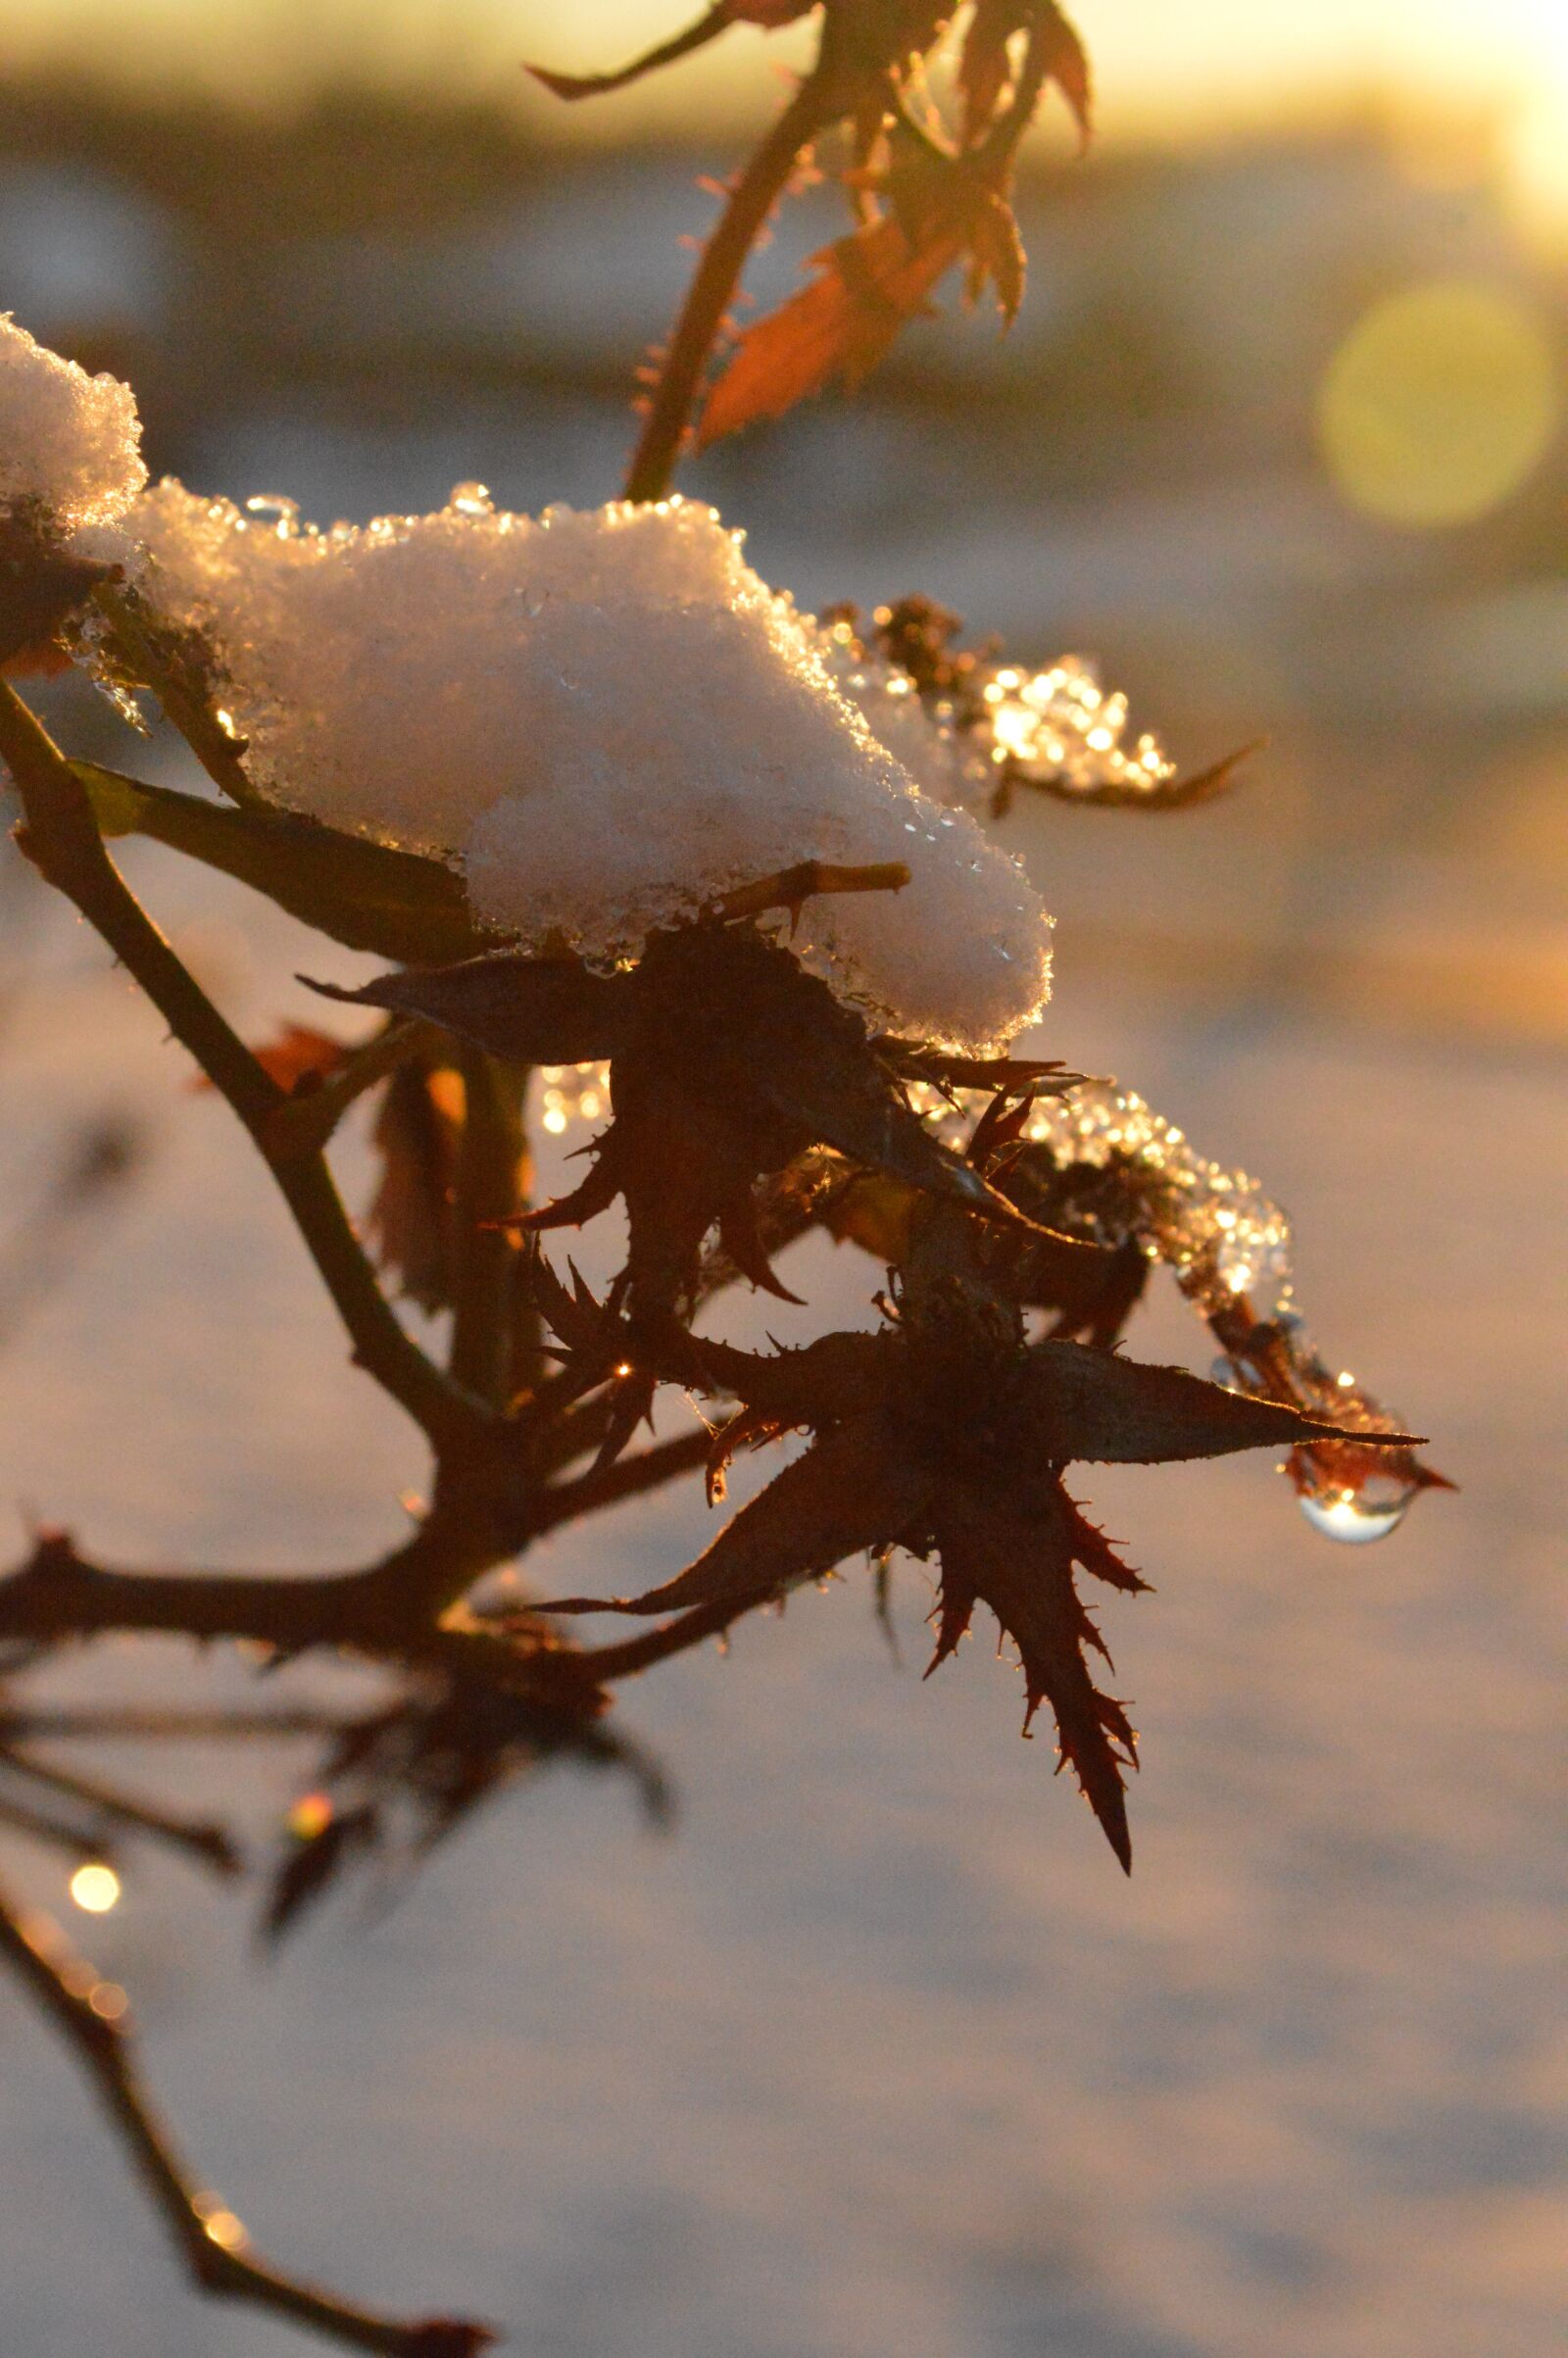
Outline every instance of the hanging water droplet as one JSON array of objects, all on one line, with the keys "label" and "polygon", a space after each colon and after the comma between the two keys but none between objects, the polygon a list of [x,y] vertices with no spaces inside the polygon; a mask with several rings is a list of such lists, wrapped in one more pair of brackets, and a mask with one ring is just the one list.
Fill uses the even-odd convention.
[{"label": "hanging water droplet", "polygon": [[1241,1365],[1227,1354],[1220,1354],[1211,1363],[1210,1378],[1216,1384],[1230,1391],[1245,1393],[1250,1389],[1245,1371]]},{"label": "hanging water droplet", "polygon": [[260,519],[273,518],[272,527],[279,539],[290,539],[298,536],[299,503],[284,495],[268,495],[258,494],[248,498],[245,503],[246,511]]},{"label": "hanging water droplet", "polygon": [[1415,1487],[1390,1477],[1374,1477],[1356,1490],[1341,1484],[1326,1483],[1319,1489],[1299,1494],[1299,1509],[1315,1530],[1338,1543],[1362,1546],[1388,1537],[1402,1522],[1415,1494]]}]

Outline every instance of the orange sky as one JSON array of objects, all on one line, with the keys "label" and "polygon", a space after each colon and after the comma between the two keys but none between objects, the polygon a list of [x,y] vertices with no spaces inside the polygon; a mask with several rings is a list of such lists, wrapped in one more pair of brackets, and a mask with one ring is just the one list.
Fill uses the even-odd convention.
[{"label": "orange sky", "polygon": [[[1568,0],[1075,0],[1075,14],[1095,55],[1103,133],[1189,136],[1372,90],[1422,103],[1482,105],[1504,116],[1519,184],[1568,225]],[[700,0],[584,0],[566,10],[557,0],[6,0],[0,60],[103,56],[138,79],[201,76],[269,96],[325,74],[372,70],[514,92],[527,55],[573,67],[618,60],[699,12]],[[747,104],[768,90],[768,62],[804,54],[803,34],[765,37],[744,28],[658,83],[596,110],[599,133]]]}]

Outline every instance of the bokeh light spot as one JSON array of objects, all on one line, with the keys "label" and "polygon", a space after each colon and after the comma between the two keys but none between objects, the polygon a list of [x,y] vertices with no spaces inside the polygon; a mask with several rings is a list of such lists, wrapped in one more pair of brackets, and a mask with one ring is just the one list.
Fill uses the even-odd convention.
[{"label": "bokeh light spot", "polygon": [[77,1868],[70,1879],[70,1891],[74,1904],[83,1911],[94,1914],[103,1914],[112,1910],[120,1898],[122,1890],[120,1879],[113,1868],[102,1862],[88,1862]]},{"label": "bokeh light spot", "polygon": [[1559,371],[1550,334],[1528,303],[1508,289],[1467,280],[1444,280],[1420,286],[1376,304],[1334,353],[1318,390],[1317,422],[1322,453],[1339,491],[1353,507],[1382,519],[1419,528],[1474,521],[1516,491],[1546,451],[1561,414]]},{"label": "bokeh light spot", "polygon": [[333,1804],[327,1795],[317,1791],[299,1796],[287,1813],[287,1829],[296,1840],[303,1842],[314,1841],[325,1832],[334,1817]]}]

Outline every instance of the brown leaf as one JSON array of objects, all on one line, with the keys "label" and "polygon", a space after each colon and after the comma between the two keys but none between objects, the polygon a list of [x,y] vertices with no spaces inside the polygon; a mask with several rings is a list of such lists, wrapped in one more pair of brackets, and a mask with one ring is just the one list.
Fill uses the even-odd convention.
[{"label": "brown leaf", "polygon": [[698,426],[697,443],[702,448],[760,419],[778,417],[840,378],[853,389],[879,364],[906,321],[924,308],[934,288],[964,251],[963,231],[950,226],[915,244],[901,223],[889,216],[831,245],[814,258],[819,272],[810,284],[741,335],[728,366],[710,393]]},{"label": "brown leaf", "polygon": [[997,795],[1009,800],[1012,791],[1020,786],[1071,805],[1159,812],[1187,811],[1229,793],[1241,765],[1267,744],[1266,738],[1248,743],[1200,771],[1172,777],[1150,786],[1109,781],[1091,787],[1074,786],[1061,776],[1028,776],[1010,764],[1004,767]]},{"label": "brown leaf", "polygon": [[406,2358],[482,2358],[482,2353],[496,2344],[500,2337],[494,2330],[475,2322],[433,2317],[410,2328],[403,2345]]},{"label": "brown leaf", "polygon": [[1097,1689],[1088,1670],[1085,1647],[1106,1650],[1076,1591],[1071,1573],[1078,1535],[1060,1491],[1033,1501],[1027,1517],[998,1508],[979,1492],[955,1491],[945,1498],[936,1534],[942,1564],[941,1624],[932,1670],[952,1651],[978,1599],[985,1602],[1019,1648],[1027,1693],[1025,1735],[1042,1700],[1049,1701],[1055,1719],[1062,1760],[1072,1768],[1125,1872],[1131,1872],[1131,1848],[1123,1786],[1123,1767],[1136,1765],[1136,1736],[1119,1701]]},{"label": "brown leaf", "polygon": [[354,990],[314,981],[310,986],[321,995],[350,1004],[374,1006],[398,1013],[417,1015],[471,1040],[492,1055],[522,1063],[571,1064],[598,1060],[615,1054],[624,1028],[619,1013],[625,990],[620,978],[594,975],[576,958],[541,958],[501,952],[466,959],[455,964],[391,972]]},{"label": "brown leaf", "polygon": [[552,94],[566,101],[576,101],[616,91],[696,51],[726,30],[739,12],[730,0],[716,0],[707,13],[680,32],[648,51],[622,69],[595,75],[573,75],[531,65],[525,70]]},{"label": "brown leaf", "polygon": [[915,1521],[929,1502],[936,1477],[917,1463],[893,1420],[879,1413],[856,1419],[819,1439],[729,1522],[702,1556],[672,1580],[637,1597],[618,1599],[569,1598],[542,1606],[546,1612],[612,1610],[653,1616],[695,1606],[726,1608],[739,1615],[831,1570],[852,1553],[895,1541]]},{"label": "brown leaf", "polygon": [[[1049,1341],[1032,1346],[1027,1355],[1026,1412],[1046,1460],[1058,1465],[1077,1459],[1095,1462],[1157,1462],[1217,1456],[1251,1448],[1351,1438],[1367,1441],[1285,1405],[1230,1391],[1178,1368],[1149,1365],[1080,1344]],[[1410,1436],[1389,1435],[1387,1445],[1408,1444]]]},{"label": "brown leaf", "polygon": [[1029,16],[1039,37],[1046,43],[1047,76],[1061,91],[1078,127],[1081,145],[1087,148],[1092,132],[1093,92],[1089,59],[1080,35],[1054,0],[1031,0]]},{"label": "brown leaf", "polygon": [[348,1044],[312,1027],[289,1022],[270,1042],[252,1051],[257,1060],[278,1086],[292,1095],[304,1084],[318,1084],[342,1068],[354,1053]]},{"label": "brown leaf", "polygon": [[959,58],[957,80],[963,103],[962,136],[965,147],[974,146],[990,127],[999,102],[1012,75],[1007,44],[1025,22],[1022,0],[976,0]]},{"label": "brown leaf", "polygon": [[395,1278],[403,1295],[430,1313],[451,1305],[456,1239],[454,1209],[462,1114],[462,1080],[455,1071],[409,1062],[392,1073],[372,1137],[383,1168],[366,1223],[379,1266]]}]

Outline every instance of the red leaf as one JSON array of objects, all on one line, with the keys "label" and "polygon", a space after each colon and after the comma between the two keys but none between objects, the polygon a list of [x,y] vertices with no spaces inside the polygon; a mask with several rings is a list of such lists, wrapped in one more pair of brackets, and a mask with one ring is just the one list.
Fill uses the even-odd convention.
[{"label": "red leaf", "polygon": [[963,138],[965,146],[976,146],[996,120],[999,104],[1012,76],[1007,45],[1016,33],[1027,30],[1031,33],[1046,82],[1055,82],[1072,113],[1085,147],[1091,134],[1092,95],[1090,67],[1083,42],[1055,0],[978,0],[959,60],[958,84],[964,100]]},{"label": "red leaf", "polygon": [[710,391],[698,427],[698,447],[704,447],[760,419],[778,417],[840,377],[853,388],[878,365],[906,321],[924,307],[933,289],[965,249],[962,229],[946,227],[914,245],[899,221],[888,217],[834,244],[815,257],[819,273],[811,283],[742,335],[727,368]]},{"label": "red leaf", "polygon": [[292,1095],[303,1082],[319,1082],[329,1077],[345,1064],[353,1052],[348,1045],[313,1027],[290,1023],[270,1043],[254,1051],[257,1060],[277,1085]]}]

